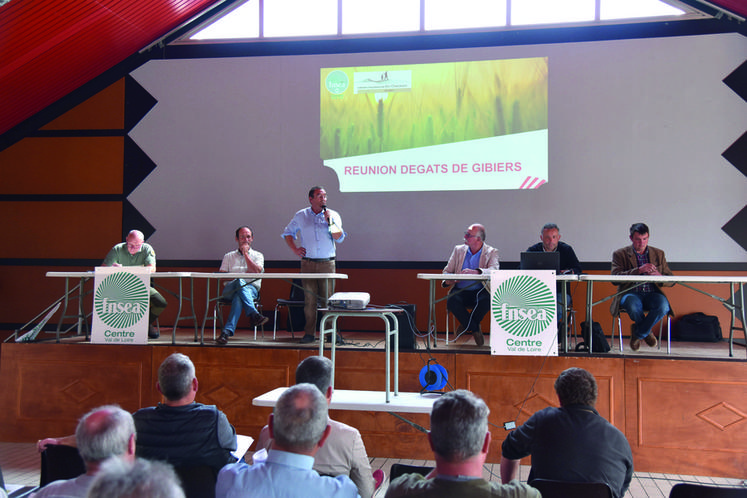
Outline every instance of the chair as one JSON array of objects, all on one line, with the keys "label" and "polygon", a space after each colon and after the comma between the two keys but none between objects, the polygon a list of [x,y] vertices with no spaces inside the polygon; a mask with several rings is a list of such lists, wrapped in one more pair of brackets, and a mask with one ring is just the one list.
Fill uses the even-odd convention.
[{"label": "chair", "polygon": [[85,465],[76,447],[64,445],[48,445],[41,455],[40,487],[57,480],[64,479],[71,479],[77,477],[86,472]]},{"label": "chair", "polygon": [[[214,304],[214,313],[212,318],[213,322],[213,338],[215,341],[217,329],[217,322],[219,322],[222,330],[225,324],[223,316],[223,307],[226,306],[230,307],[233,301],[224,297],[223,298],[221,287],[221,279],[217,279],[217,297]],[[260,301],[259,294],[254,304],[260,314],[262,314],[262,305]],[[257,341],[257,327],[254,325],[254,340]],[[264,325],[261,326],[262,338],[264,341]],[[273,331],[273,341],[275,338],[275,334]]]},{"label": "chair", "polygon": [[[274,337],[277,330],[278,316],[279,309],[284,306],[284,307],[288,308],[288,324],[286,329],[290,331],[293,339],[295,330],[292,318],[294,308],[298,308],[303,309],[305,301],[304,296],[304,292],[302,287],[302,283],[300,279],[294,279],[290,290],[289,299],[284,299],[278,298],[276,304],[274,313],[273,336]],[[299,330],[303,328],[304,327],[300,327]]]},{"label": "chair", "polygon": [[215,498],[215,489],[218,471],[210,466],[203,465],[197,466],[177,466],[174,469],[181,482],[186,498]]},{"label": "chair", "polygon": [[743,498],[747,497],[747,488],[730,488],[710,486],[690,483],[678,483],[672,487],[668,498]]},{"label": "chair", "polygon": [[[615,321],[617,321],[620,347],[620,352],[623,352],[622,324],[620,315],[626,311],[623,306],[619,306],[617,314],[612,317],[613,318],[611,338],[611,345],[614,345],[615,329]],[[671,306],[666,316],[667,320],[667,354],[671,354],[671,318],[673,315],[671,308]],[[661,349],[661,340],[664,320],[662,319],[659,323],[658,346],[657,344],[658,349]]]},{"label": "chair", "polygon": [[394,481],[397,478],[404,474],[415,473],[425,476],[427,476],[435,467],[422,466],[418,466],[403,464],[396,463],[392,465],[390,471],[390,482]]},{"label": "chair", "polygon": [[535,479],[527,484],[539,490],[543,498],[566,498],[570,497],[577,498],[613,498],[612,491],[608,484],[599,482],[568,482],[545,479]]}]

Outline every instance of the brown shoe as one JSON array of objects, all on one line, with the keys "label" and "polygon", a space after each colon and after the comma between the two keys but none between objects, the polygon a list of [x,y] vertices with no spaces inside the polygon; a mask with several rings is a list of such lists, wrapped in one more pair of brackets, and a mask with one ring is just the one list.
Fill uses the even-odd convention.
[{"label": "brown shoe", "polygon": [[653,333],[649,333],[644,339],[644,340],[648,346],[652,347],[656,347],[658,343],[657,339]]},{"label": "brown shoe", "polygon": [[630,342],[630,346],[631,350],[636,351],[638,351],[640,347],[641,339],[637,338],[638,337],[632,336]]},{"label": "brown shoe", "polygon": [[258,313],[258,314],[252,316],[251,319],[251,325],[255,327],[259,327],[263,325],[269,321],[269,318],[263,315]]},{"label": "brown shoe", "polygon": [[478,347],[484,345],[484,336],[478,324],[478,329],[474,331],[473,330],[473,335],[475,342]]},{"label": "brown shoe", "polygon": [[221,333],[219,337],[215,340],[216,343],[220,345],[226,345],[228,341],[229,336],[227,334],[223,333]]}]

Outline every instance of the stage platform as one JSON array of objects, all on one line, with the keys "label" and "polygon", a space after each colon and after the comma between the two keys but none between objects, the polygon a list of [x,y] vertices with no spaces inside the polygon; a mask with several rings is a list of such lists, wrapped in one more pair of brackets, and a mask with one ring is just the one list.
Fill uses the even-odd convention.
[{"label": "stage platform", "polygon": [[[499,462],[505,422],[523,423],[533,412],[558,403],[552,385],[559,372],[571,366],[586,368],[596,376],[599,386],[598,411],[625,433],[633,449],[636,471],[731,477],[743,477],[747,464],[747,363],[743,346],[737,346],[734,358],[728,358],[728,343],[672,343],[672,354],[643,345],[638,353],[616,348],[608,354],[571,353],[548,358],[491,356],[488,346],[477,347],[468,335],[446,346],[440,333],[436,347],[427,350],[422,339],[417,340],[418,349],[400,352],[400,392],[419,392],[419,372],[430,358],[446,368],[449,378],[447,389],[466,388],[485,398],[491,410],[490,420],[494,443],[488,461]],[[299,337],[281,330],[273,342],[271,329],[254,339],[253,330],[242,330],[224,346],[216,345],[207,329],[204,346],[194,342],[194,328],[177,329],[177,345],[171,346],[171,335],[162,328],[162,337],[144,346],[91,345],[81,337],[62,338],[61,344],[50,342],[25,344],[5,343],[0,346],[0,405],[0,442],[32,442],[42,437],[71,434],[80,415],[92,407],[115,402],[130,411],[159,402],[155,384],[158,364],[175,350],[189,355],[195,363],[200,387],[197,400],[219,406],[241,434],[256,436],[266,422],[271,408],[252,406],[252,400],[263,393],[292,384],[296,364],[306,356],[318,354],[318,343],[298,344]],[[402,413],[398,418],[387,412],[332,410],[332,417],[360,428],[370,457],[425,459],[431,453],[425,436],[416,426],[429,427],[427,413]],[[380,391],[384,382],[383,333],[342,331],[346,344],[337,348],[335,388],[342,390]]]},{"label": "stage platform", "polygon": [[[740,361],[745,362],[747,358],[745,347],[735,343],[734,350],[734,357],[730,358],[728,343],[725,339],[717,343],[671,341],[671,354],[667,354],[666,336],[658,348],[650,348],[643,343],[638,353],[629,349],[629,337],[624,336],[623,351],[621,351],[617,335],[610,353],[594,355],[603,357],[621,355],[632,357],[691,359],[712,359]],[[175,341],[177,346],[272,348],[289,349],[319,350],[319,343],[299,344],[303,332],[292,333],[285,330],[277,330],[274,340],[272,326],[263,331],[258,330],[255,338],[253,329],[239,328],[235,336],[230,339],[227,345],[222,346],[215,343],[212,328],[206,328],[204,335],[204,344],[195,341],[193,328],[186,326],[177,328]],[[481,347],[477,346],[469,333],[456,337],[452,331],[447,344],[445,332],[438,332],[434,346],[433,335],[428,342],[425,335],[416,335],[414,342],[417,348],[401,352],[424,351],[429,347],[434,352],[458,352],[490,355],[489,334],[485,334],[485,344]],[[358,331],[342,328],[342,334],[345,344],[336,346],[345,350],[355,349],[384,351],[384,332]],[[172,330],[170,326],[161,326],[161,336],[157,339],[149,339],[148,345],[172,345]],[[578,337],[571,335],[569,343],[569,353],[564,353],[559,349],[559,356],[589,356],[588,352],[574,352],[575,345],[582,340],[579,330]],[[77,336],[73,331],[61,336],[60,340],[61,344],[80,344],[88,342],[83,335]],[[39,343],[51,343],[56,340],[52,330],[38,334]],[[5,340],[13,331],[0,332],[0,340]]]}]

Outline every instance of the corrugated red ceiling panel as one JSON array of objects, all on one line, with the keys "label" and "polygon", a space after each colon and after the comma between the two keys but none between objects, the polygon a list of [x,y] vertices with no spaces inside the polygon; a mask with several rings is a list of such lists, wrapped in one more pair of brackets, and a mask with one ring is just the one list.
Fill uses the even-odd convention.
[{"label": "corrugated red ceiling panel", "polygon": [[12,0],[0,9],[0,135],[153,42],[219,0]]},{"label": "corrugated red ceiling panel", "polygon": [[[2,134],[158,39],[219,0],[12,0],[0,9],[0,134]],[[710,1],[747,18],[747,0],[712,0]]]},{"label": "corrugated red ceiling panel", "polygon": [[713,3],[733,12],[734,12],[743,17],[747,18],[747,0],[711,0]]}]

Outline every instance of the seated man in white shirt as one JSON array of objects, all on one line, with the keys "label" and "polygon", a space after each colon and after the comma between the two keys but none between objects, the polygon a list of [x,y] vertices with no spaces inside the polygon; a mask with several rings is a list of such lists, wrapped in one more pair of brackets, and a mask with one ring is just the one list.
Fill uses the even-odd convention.
[{"label": "seated man in white shirt", "polygon": [[[268,318],[259,313],[254,304],[259,294],[261,283],[261,279],[247,282],[243,279],[234,279],[225,286],[223,293],[223,298],[231,300],[231,309],[221,334],[216,340],[217,344],[226,345],[230,336],[234,335],[236,326],[241,315],[242,308],[251,320],[251,326],[261,326],[267,322]],[[247,226],[241,226],[236,231],[236,240],[239,248],[225,254],[219,271],[233,273],[264,273],[264,257],[262,253],[251,248],[251,244],[253,240],[253,230]]]}]

